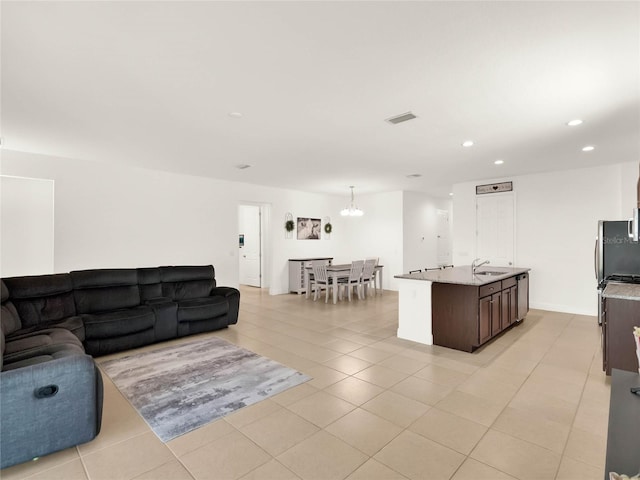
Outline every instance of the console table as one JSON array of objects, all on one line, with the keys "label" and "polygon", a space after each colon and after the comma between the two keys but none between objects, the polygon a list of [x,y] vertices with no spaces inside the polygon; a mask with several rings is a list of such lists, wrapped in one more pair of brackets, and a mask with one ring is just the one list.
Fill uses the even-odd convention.
[{"label": "console table", "polygon": [[640,471],[640,396],[631,393],[629,388],[640,386],[640,374],[621,370],[613,369],[611,379],[611,390],[605,474],[605,480],[609,480],[609,471],[630,476],[637,475]]},{"label": "console table", "polygon": [[305,267],[311,266],[314,261],[322,261],[325,265],[330,266],[333,260],[333,257],[319,257],[315,258],[309,258],[289,259],[289,292],[293,293],[302,294],[306,292],[305,273]]}]

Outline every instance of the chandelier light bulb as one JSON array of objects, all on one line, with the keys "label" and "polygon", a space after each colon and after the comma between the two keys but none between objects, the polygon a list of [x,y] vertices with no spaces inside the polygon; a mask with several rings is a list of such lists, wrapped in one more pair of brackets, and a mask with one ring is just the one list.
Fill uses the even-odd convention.
[{"label": "chandelier light bulb", "polygon": [[354,186],[350,186],[351,192],[351,203],[346,207],[340,211],[341,216],[361,216],[365,213],[355,205],[354,200]]}]

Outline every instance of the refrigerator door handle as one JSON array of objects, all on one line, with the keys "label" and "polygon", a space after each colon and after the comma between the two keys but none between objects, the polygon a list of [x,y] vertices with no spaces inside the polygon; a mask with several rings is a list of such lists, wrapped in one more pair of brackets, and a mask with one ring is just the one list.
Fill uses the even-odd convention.
[{"label": "refrigerator door handle", "polygon": [[595,241],[594,254],[594,267],[596,280],[599,280],[598,275],[599,270],[598,261],[598,246],[599,242],[597,238]]}]

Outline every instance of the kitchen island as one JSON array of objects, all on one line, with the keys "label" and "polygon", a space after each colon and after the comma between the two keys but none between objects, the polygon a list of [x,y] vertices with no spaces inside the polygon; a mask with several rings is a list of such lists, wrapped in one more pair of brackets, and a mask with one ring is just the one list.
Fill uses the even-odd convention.
[{"label": "kitchen island", "polygon": [[395,276],[399,285],[399,318],[398,337],[429,345],[434,344],[469,352],[473,351],[507,329],[524,319],[528,310],[528,268],[494,267],[477,269],[474,274],[470,265]]}]

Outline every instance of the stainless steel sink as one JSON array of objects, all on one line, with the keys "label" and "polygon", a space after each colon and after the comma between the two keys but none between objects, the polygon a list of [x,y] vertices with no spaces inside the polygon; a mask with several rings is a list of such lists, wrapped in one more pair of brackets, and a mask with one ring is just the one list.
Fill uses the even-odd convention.
[{"label": "stainless steel sink", "polygon": [[476,271],[474,275],[493,276],[505,275],[506,273],[507,272],[491,271]]}]

